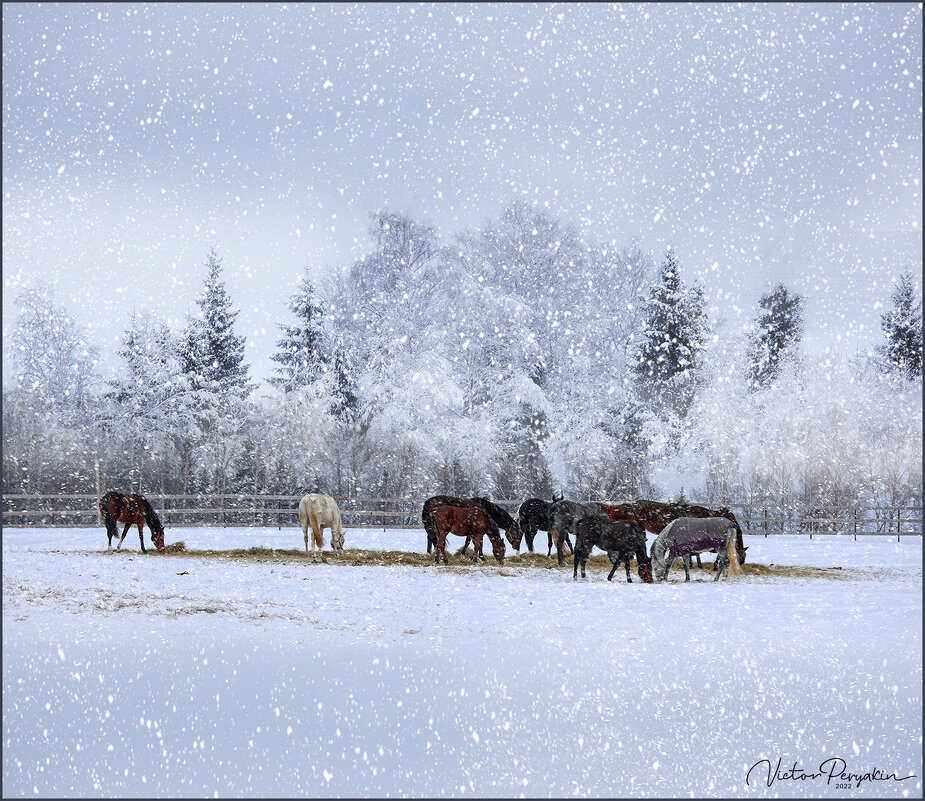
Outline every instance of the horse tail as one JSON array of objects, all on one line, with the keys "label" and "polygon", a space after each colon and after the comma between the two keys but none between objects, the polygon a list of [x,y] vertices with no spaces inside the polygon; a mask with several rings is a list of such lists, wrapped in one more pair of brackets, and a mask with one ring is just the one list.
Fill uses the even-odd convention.
[{"label": "horse tail", "polygon": [[743,572],[740,565],[736,545],[736,536],[734,530],[729,533],[726,545],[726,555],[729,561],[729,572],[733,575],[741,575]]},{"label": "horse tail", "polygon": [[108,492],[107,495],[101,498],[98,505],[101,516],[102,517],[108,533],[114,536],[118,536],[117,525],[109,510],[109,505],[108,503],[110,495]]},{"label": "horse tail", "polygon": [[318,523],[313,507],[309,504],[309,519],[312,525],[312,536],[316,547],[323,549],[324,543],[323,532]]},{"label": "horse tail", "polygon": [[428,543],[436,544],[437,540],[437,534],[432,515],[432,505],[428,500],[423,504],[421,517],[424,528],[427,535]]}]

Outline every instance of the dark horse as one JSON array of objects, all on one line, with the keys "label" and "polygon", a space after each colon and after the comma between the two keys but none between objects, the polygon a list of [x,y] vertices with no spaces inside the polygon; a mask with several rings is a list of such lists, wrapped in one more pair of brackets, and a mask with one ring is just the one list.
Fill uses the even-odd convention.
[{"label": "dark horse", "polygon": [[551,555],[552,546],[555,542],[557,553],[557,561],[559,566],[564,565],[564,558],[563,545],[567,546],[570,552],[574,551],[568,535],[573,532],[580,520],[590,517],[605,520],[609,519],[599,504],[594,502],[577,502],[561,500],[553,504],[551,526],[548,532],[548,539],[549,547],[547,556]]},{"label": "dark horse", "polygon": [[[742,531],[733,513],[726,507],[716,510],[700,506],[681,503],[663,503],[646,500],[638,500],[632,503],[613,506],[600,504],[611,520],[634,520],[647,530],[658,536],[673,520],[685,517],[701,519],[724,517],[736,526],[736,548],[739,564],[745,564],[747,547],[743,544]],[[698,567],[702,567],[699,553],[692,553],[697,559]]]},{"label": "dark horse", "polygon": [[552,505],[563,499],[554,495],[551,503],[538,498],[529,498],[522,503],[518,510],[517,531],[521,539],[525,540],[529,552],[534,552],[534,539],[539,530],[548,532],[552,524]]},{"label": "dark horse", "polygon": [[442,552],[444,564],[447,564],[446,547],[445,542],[448,534],[453,533],[473,540],[475,560],[481,552],[482,538],[487,535],[492,545],[493,554],[500,564],[504,562],[505,547],[496,524],[483,509],[475,506],[465,507],[445,505],[434,507],[430,514],[437,533],[435,548],[435,564],[439,563],[439,559]]},{"label": "dark horse", "polygon": [[148,524],[152,541],[159,552],[165,550],[164,539],[164,528],[150,503],[143,496],[136,494],[128,495],[113,491],[105,494],[99,501],[99,509],[106,526],[110,553],[112,549],[111,544],[113,538],[118,536],[117,523],[124,523],[125,527],[117,546],[117,550],[121,550],[121,545],[131,525],[138,525],[142,553],[147,553],[143,539],[143,525]]},{"label": "dark horse", "polygon": [[614,574],[621,561],[625,564],[627,582],[632,583],[630,572],[630,560],[635,556],[637,563],[637,572],[644,582],[653,583],[650,558],[646,555],[646,535],[642,527],[634,521],[612,521],[595,518],[583,518],[578,522],[575,541],[573,578],[577,579],[578,566],[580,561],[582,578],[586,577],[585,565],[594,546],[606,551],[613,566],[608,576],[608,581],[612,580]]},{"label": "dark horse", "polygon": [[[499,528],[504,529],[506,538],[515,550],[519,550],[521,539],[514,520],[506,511],[486,498],[478,496],[469,498],[463,498],[439,495],[428,498],[423,505],[421,518],[427,535],[427,553],[431,553],[433,547],[437,541],[436,529],[431,518],[432,510],[439,506],[451,506],[465,508],[475,507],[483,510]],[[471,539],[467,537],[462,547],[457,553],[464,553]],[[481,546],[476,554],[481,557]]]}]

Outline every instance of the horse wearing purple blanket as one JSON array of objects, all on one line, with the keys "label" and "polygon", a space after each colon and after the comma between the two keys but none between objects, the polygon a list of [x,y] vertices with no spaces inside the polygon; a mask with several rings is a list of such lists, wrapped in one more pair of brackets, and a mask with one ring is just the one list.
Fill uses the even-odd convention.
[{"label": "horse wearing purple blanket", "polygon": [[690,580],[689,568],[692,554],[715,549],[717,553],[717,562],[718,568],[714,581],[718,580],[724,571],[736,575],[742,574],[736,546],[736,535],[741,533],[737,525],[726,518],[695,518],[683,517],[675,520],[663,529],[652,545],[651,556],[653,573],[659,581],[665,580],[673,560],[680,556],[683,562],[685,571],[685,582]]}]

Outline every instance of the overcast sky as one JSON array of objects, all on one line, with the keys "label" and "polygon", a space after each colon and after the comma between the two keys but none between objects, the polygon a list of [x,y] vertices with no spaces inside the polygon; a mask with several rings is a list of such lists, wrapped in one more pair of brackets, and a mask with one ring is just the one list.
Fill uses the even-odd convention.
[{"label": "overcast sky", "polygon": [[866,349],[880,340],[879,317],[901,270],[920,272],[922,255],[922,12],[920,4],[705,6],[371,5],[30,5],[3,5],[3,322],[5,363],[15,322],[17,289],[34,281],[52,286],[104,353],[106,373],[117,365],[116,346],[133,310],[151,310],[179,327],[201,287],[210,244],[222,255],[254,376],[265,379],[288,296],[305,264],[319,276],[367,251],[368,212],[378,209],[402,210],[436,225],[444,240],[495,215],[516,196],[537,202],[589,235],[624,246],[637,242],[657,257],[673,242],[686,277],[700,276],[731,331],[750,318],[766,282],[782,280],[807,297],[807,348]]}]

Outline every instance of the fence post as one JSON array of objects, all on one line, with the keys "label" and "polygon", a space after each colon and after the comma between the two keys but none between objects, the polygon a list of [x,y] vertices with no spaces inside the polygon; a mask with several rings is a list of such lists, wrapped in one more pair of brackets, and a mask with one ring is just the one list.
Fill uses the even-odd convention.
[{"label": "fence post", "polygon": [[281,530],[281,500],[278,499],[278,530]]},{"label": "fence post", "polygon": [[765,506],[764,513],[764,526],[765,536],[767,539],[768,533],[768,510]]},{"label": "fence post", "polygon": [[222,517],[223,527],[226,527],[226,514],[225,510],[226,504],[226,500],[225,496],[222,496]]},{"label": "fence post", "polygon": [[170,500],[169,496],[165,498],[165,499],[167,522],[168,528],[170,525]]},{"label": "fence post", "polygon": [[901,509],[897,507],[897,542],[900,542],[901,528]]},{"label": "fence post", "polygon": [[854,515],[853,513],[854,519],[853,527],[854,535],[854,542],[857,538],[857,508],[854,508]]},{"label": "fence post", "polygon": [[52,527],[54,524],[54,510],[55,506],[54,502],[54,498],[52,498],[51,501],[51,519]]}]

